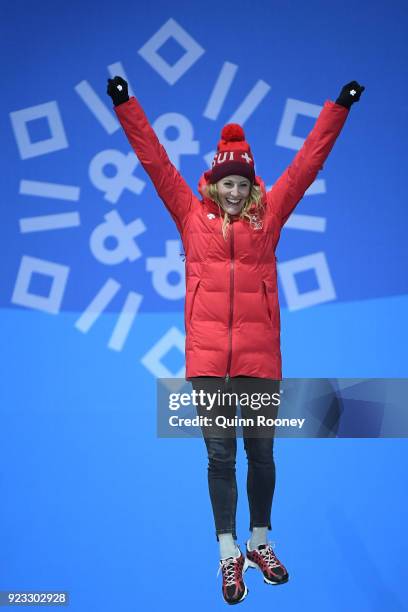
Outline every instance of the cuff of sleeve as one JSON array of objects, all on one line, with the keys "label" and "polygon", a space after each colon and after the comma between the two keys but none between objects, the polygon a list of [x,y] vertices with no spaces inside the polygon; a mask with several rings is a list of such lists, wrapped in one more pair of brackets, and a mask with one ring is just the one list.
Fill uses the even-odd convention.
[{"label": "cuff of sleeve", "polygon": [[344,101],[341,101],[339,97],[336,101],[336,104],[345,108],[348,110],[350,110],[351,106],[351,103],[349,103],[349,104]]},{"label": "cuff of sleeve", "polygon": [[114,104],[114,108],[118,108],[117,107],[127,103],[129,101],[129,97],[128,100],[126,100],[119,102],[116,104]]},{"label": "cuff of sleeve", "polygon": [[132,100],[135,100],[134,96],[130,96],[128,100],[117,105],[115,107],[115,104],[113,108],[116,112],[120,111],[119,112],[123,109],[124,109],[131,103],[132,106],[133,104]]}]

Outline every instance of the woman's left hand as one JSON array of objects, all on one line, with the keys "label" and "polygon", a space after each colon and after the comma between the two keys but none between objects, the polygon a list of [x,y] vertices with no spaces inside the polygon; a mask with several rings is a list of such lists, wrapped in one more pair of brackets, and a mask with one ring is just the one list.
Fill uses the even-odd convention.
[{"label": "woman's left hand", "polygon": [[345,85],[344,85],[339,96],[336,101],[336,103],[343,106],[348,109],[350,109],[351,105],[359,100],[362,93],[365,89],[365,87],[361,85],[355,80]]},{"label": "woman's left hand", "polygon": [[126,80],[119,76],[115,76],[113,79],[108,79],[107,93],[112,99],[115,107],[129,100],[128,89],[128,84]]}]

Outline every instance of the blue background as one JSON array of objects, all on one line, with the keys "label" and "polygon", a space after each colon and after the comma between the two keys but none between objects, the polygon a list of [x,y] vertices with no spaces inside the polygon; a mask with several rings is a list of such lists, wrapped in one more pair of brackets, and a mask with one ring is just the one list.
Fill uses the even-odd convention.
[{"label": "blue background", "polygon": [[[405,70],[407,19],[405,3],[245,2],[167,3],[159,1],[142,7],[130,2],[14,3],[2,9],[3,94],[1,119],[3,184],[1,246],[4,251],[0,287],[2,339],[1,428],[1,511],[0,590],[69,590],[74,611],[157,609],[224,609],[216,576],[218,555],[206,485],[206,459],[202,440],[156,439],[155,375],[141,360],[171,328],[183,333],[183,297],[171,301],[156,293],[145,258],[165,256],[165,240],[178,240],[177,230],[139,166],[133,174],[147,183],[139,196],[125,190],[115,206],[89,181],[89,162],[101,151],[112,148],[128,154],[129,146],[121,130],[108,135],[74,90],[85,79],[111,112],[105,92],[109,65],[119,61],[152,122],[166,112],[182,113],[192,123],[200,154],[181,157],[180,171],[194,189],[205,166],[203,156],[215,146],[221,128],[259,78],[269,83],[271,90],[244,126],[261,177],[271,185],[292,159],[295,151],[275,144],[288,97],[318,105],[337,96],[343,84],[354,78],[366,86],[320,176],[326,181],[327,193],[305,197],[296,212],[327,217],[325,233],[284,229],[278,251],[279,262],[324,251],[336,292],[336,300],[292,312],[281,288],[283,372],[286,377],[406,377],[408,285],[405,229],[408,216],[404,194],[407,100]],[[271,537],[292,578],[283,588],[266,587],[257,573],[247,574],[250,594],[244,605],[250,610],[266,604],[284,610],[408,610],[405,590],[407,538],[402,514],[406,505],[406,440],[278,440],[276,445],[277,479]],[[69,144],[64,150],[21,160],[9,113],[56,100]],[[69,276],[57,316],[11,301],[23,255],[69,266]],[[206,51],[174,85],[170,85],[137,52],[171,17]],[[141,217],[147,229],[137,241],[142,257],[108,267],[92,255],[88,237],[108,211],[116,209],[126,223]],[[80,227],[45,232],[20,233],[19,218],[76,210],[80,212]],[[120,283],[120,291],[86,334],[79,331],[74,324],[109,276]],[[80,186],[79,202],[64,202],[18,194],[21,179]],[[237,75],[216,122],[202,115],[224,61],[238,65]],[[111,350],[107,345],[129,290],[144,296],[122,350]],[[247,536],[248,514],[245,493],[245,458],[240,447],[238,459],[239,494],[238,533],[241,545]],[[162,359],[169,372],[178,373],[184,356],[175,348]],[[183,51],[170,40],[163,49],[163,57],[172,64]],[[47,124],[39,121],[29,129],[33,140],[47,138]],[[306,117],[296,122],[296,135],[305,137],[314,121]],[[29,290],[47,295],[47,279],[39,277]]]}]

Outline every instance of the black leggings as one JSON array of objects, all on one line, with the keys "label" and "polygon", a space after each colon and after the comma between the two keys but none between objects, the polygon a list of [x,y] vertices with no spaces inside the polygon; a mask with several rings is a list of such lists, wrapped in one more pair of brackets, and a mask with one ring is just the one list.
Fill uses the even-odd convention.
[{"label": "black leggings", "polygon": [[[220,533],[232,533],[236,540],[236,512],[238,495],[235,469],[237,444],[236,429],[229,427],[227,432],[224,428],[217,430],[201,427],[208,454],[208,485],[214,517],[217,541]],[[275,466],[273,454],[274,427],[247,427],[243,425],[242,432],[248,464],[247,479],[247,489],[250,517],[250,531],[254,527],[267,527],[271,530],[271,512],[275,483]],[[279,381],[268,379],[239,376],[227,380],[216,377],[197,377],[191,378],[193,389],[198,392],[202,390],[207,393],[236,393],[239,397],[243,394],[266,393],[270,396],[279,392]],[[216,413],[224,415],[232,421],[236,414],[237,404],[233,403],[229,408],[222,407],[221,402],[208,411],[205,404],[197,407],[198,415],[214,417]],[[245,405],[240,401],[241,417],[257,418],[259,413],[275,420],[278,410],[277,406],[264,407],[254,410]]]}]

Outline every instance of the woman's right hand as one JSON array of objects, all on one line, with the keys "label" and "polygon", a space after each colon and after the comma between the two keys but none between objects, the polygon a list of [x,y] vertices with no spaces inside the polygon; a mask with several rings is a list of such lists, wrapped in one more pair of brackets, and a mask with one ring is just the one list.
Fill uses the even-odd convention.
[{"label": "woman's right hand", "polygon": [[108,79],[107,93],[111,98],[115,107],[129,100],[128,89],[128,85],[125,79],[119,76],[116,76],[112,79]]},{"label": "woman's right hand", "polygon": [[348,109],[350,109],[354,103],[359,101],[361,95],[365,89],[365,86],[360,85],[357,81],[354,80],[343,86],[340,94],[336,101],[336,103]]}]

